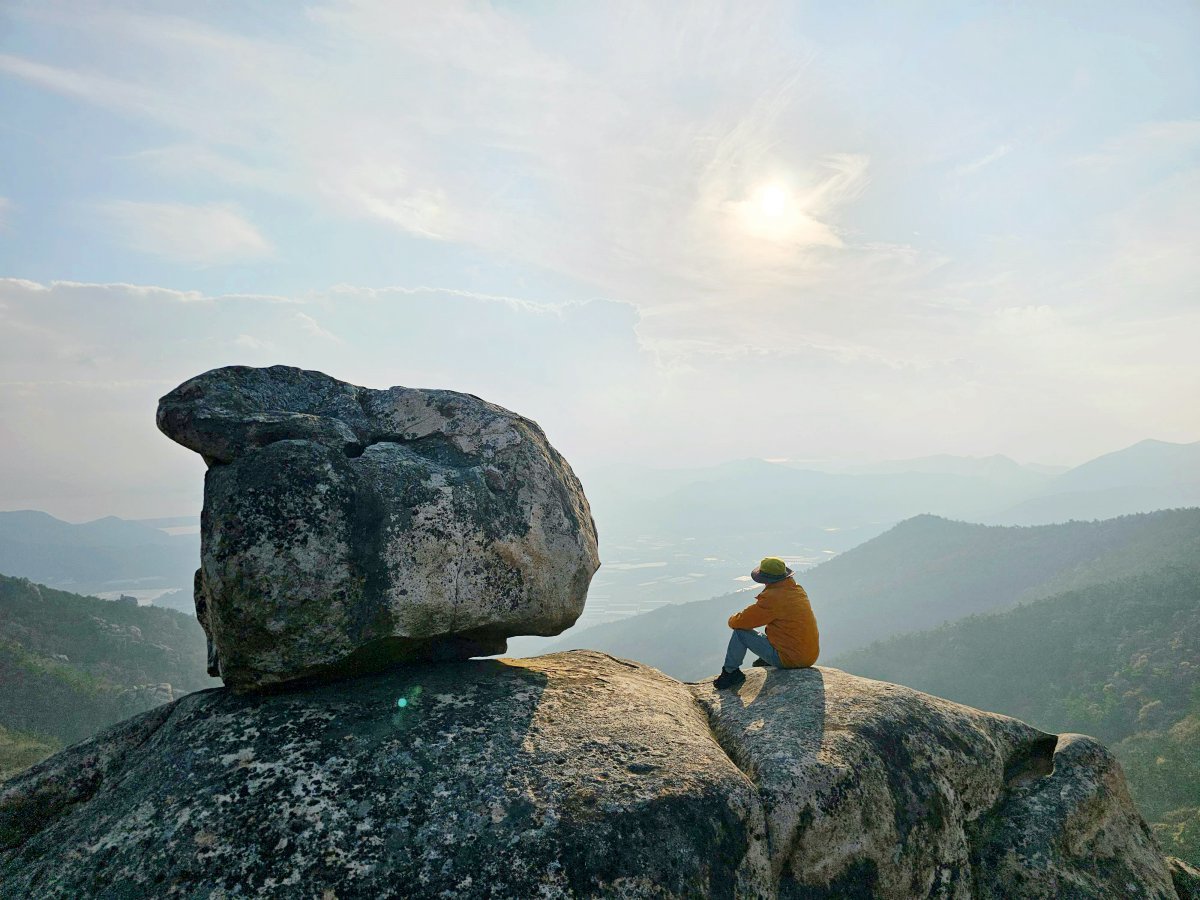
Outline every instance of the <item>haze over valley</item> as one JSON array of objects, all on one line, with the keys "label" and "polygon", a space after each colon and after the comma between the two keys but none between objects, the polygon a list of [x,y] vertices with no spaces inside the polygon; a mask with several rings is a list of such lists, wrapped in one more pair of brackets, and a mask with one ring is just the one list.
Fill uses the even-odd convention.
[{"label": "haze over valley", "polygon": [[[1106,518],[1149,510],[1200,505],[1200,443],[1182,445],[1150,439],[1071,468],[1018,464],[1003,456],[976,458],[942,456],[854,465],[806,462],[746,460],[700,469],[669,469],[613,465],[581,474],[601,537],[603,566],[593,580],[585,613],[575,630],[676,604],[750,588],[747,565],[765,552],[778,553],[800,572],[881,534],[901,520],[923,514],[977,523],[1027,525]],[[109,517],[78,524],[66,523],[40,511],[0,511],[0,571],[58,588],[113,599],[122,595],[191,612],[191,580],[199,555],[199,516],[184,516],[132,521]],[[510,649],[519,656],[549,645],[550,639],[517,638]]]}]

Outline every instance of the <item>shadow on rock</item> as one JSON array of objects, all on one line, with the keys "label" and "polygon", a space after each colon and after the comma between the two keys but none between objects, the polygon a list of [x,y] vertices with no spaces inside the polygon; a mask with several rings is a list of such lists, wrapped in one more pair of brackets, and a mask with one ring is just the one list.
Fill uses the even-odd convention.
[{"label": "shadow on rock", "polygon": [[815,668],[784,670],[769,668],[764,670],[764,678],[755,688],[750,688],[749,678],[739,695],[745,708],[752,708],[760,696],[772,697],[777,691],[788,691],[789,711],[794,724],[795,752],[799,757],[812,757],[817,755],[821,748],[825,732],[826,706],[826,692],[825,675],[821,669]]}]

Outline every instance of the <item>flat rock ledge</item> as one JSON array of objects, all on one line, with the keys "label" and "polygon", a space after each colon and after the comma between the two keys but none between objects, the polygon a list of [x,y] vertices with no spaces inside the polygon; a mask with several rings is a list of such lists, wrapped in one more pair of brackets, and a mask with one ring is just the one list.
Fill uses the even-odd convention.
[{"label": "flat rock ledge", "polygon": [[511,635],[556,635],[574,623],[583,609],[590,580],[599,565],[595,525],[576,475],[534,422],[472,395],[441,390],[363,388],[314,371],[282,366],[263,368],[235,366],[204,372],[161,398],[156,421],[165,435],[202,456],[207,463],[201,531],[201,565],[195,581],[196,613],[210,640],[209,673],[242,690],[376,669],[394,661],[461,658],[502,654]]},{"label": "flat rock ledge", "polygon": [[1129,797],[1120,769],[1103,747],[1085,736],[1051,736],[1016,721],[833,669],[751,670],[737,693],[680,683],[651,668],[586,650],[522,660],[480,660],[413,666],[282,693],[239,694],[224,688],[192,694],[132,719],[52,757],[0,787],[0,897],[355,898],[359,897],[1092,898],[1174,898],[1187,870],[1167,864]]}]

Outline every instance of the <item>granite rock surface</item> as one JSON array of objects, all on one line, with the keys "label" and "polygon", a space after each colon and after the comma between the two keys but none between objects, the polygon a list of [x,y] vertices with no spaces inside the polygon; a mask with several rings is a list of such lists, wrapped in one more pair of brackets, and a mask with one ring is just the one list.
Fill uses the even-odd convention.
[{"label": "granite rock surface", "polygon": [[0,895],[45,897],[704,897],[1176,898],[1172,874],[1130,800],[1119,769],[1105,750],[1086,737],[1048,735],[1014,720],[830,669],[751,671],[737,692],[679,683],[647,667],[586,650],[522,660],[478,660],[414,666],[287,691],[241,694],[222,688],[189,695],[62,752],[0,787]]},{"label": "granite rock surface", "polygon": [[693,687],[722,745],[754,782],[763,804],[773,876],[780,896],[994,898],[1114,897],[1175,898],[1162,853],[1131,799],[1118,763],[1102,745],[1082,735],[1050,735],[1012,718],[981,711],[899,686],[820,667],[800,670],[752,669],[736,693],[714,690],[709,682]]},{"label": "granite rock surface", "polygon": [[211,640],[210,672],[237,689],[261,688],[287,681],[366,671],[396,660],[460,658],[504,652],[507,638],[519,634],[554,635],[571,626],[581,613],[590,580],[599,563],[594,522],[578,479],[534,422],[471,395],[439,390],[361,388],[313,371],[277,366],[268,368],[228,367],[207,372],[182,384],[160,400],[157,423],[165,435],[202,455],[207,464],[196,597],[198,617]]}]

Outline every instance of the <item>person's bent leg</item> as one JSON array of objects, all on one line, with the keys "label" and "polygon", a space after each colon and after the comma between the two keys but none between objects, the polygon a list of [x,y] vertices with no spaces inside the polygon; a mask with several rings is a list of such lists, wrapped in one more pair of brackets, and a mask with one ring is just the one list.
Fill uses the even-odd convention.
[{"label": "person's bent leg", "polygon": [[731,634],[723,667],[727,671],[739,669],[745,657],[747,646],[744,636],[756,633],[751,630],[745,629],[734,629]]},{"label": "person's bent leg", "polygon": [[734,630],[730,636],[726,656],[721,673],[714,681],[714,687],[719,690],[735,687],[745,681],[745,676],[740,667],[746,652],[745,635],[754,633],[747,630]]},{"label": "person's bent leg", "polygon": [[746,630],[743,634],[741,640],[745,647],[758,656],[771,666],[782,668],[783,666],[777,650],[771,644],[768,638],[764,635],[752,630]]}]

